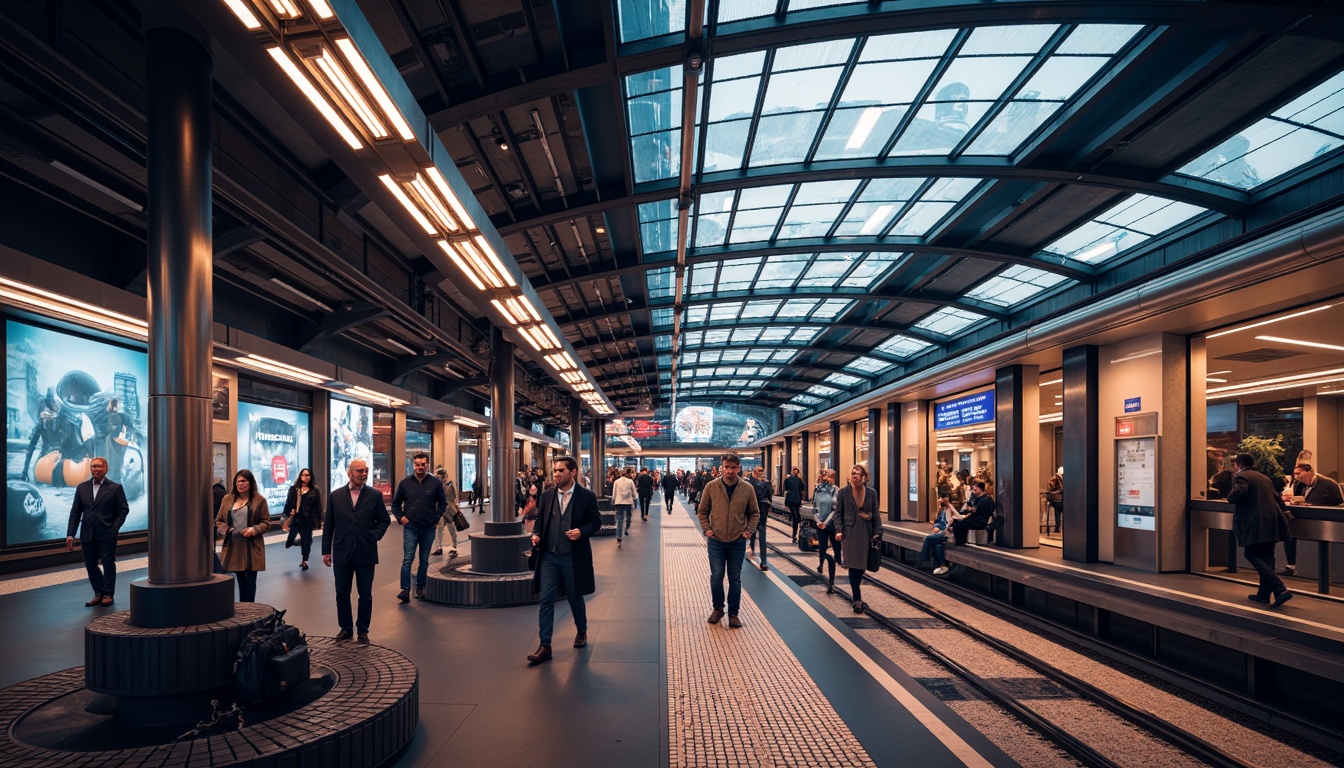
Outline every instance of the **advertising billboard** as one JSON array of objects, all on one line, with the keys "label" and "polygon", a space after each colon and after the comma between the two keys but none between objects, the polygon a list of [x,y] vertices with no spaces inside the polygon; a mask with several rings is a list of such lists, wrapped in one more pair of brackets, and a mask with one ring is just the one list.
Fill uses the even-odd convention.
[{"label": "advertising billboard", "polygon": [[6,501],[7,541],[9,545],[65,538],[76,485],[90,478],[89,465],[96,455],[108,459],[108,478],[123,484],[131,510],[122,531],[145,530],[149,514],[145,486],[146,413],[148,390],[147,353],[112,344],[11,320],[6,322],[7,344],[7,432]]},{"label": "advertising billboard", "polygon": [[674,418],[667,408],[656,409],[651,418],[612,418],[607,423],[605,432],[609,448],[646,451],[685,445],[708,445],[717,448],[739,447],[749,445],[777,428],[778,414],[772,409],[747,405],[718,403],[689,405],[678,409]]},{"label": "advertising billboard", "polygon": [[255,476],[261,493],[266,499],[273,515],[279,515],[287,498],[288,489],[295,481],[300,470],[309,464],[310,456],[309,414],[301,411],[243,402],[238,402],[238,467],[249,469]]},{"label": "advertising billboard", "polygon": [[348,482],[347,468],[350,462],[357,458],[364,459],[372,470],[373,461],[372,436],[373,410],[371,406],[359,404],[332,398],[330,402],[330,483],[335,487]]}]

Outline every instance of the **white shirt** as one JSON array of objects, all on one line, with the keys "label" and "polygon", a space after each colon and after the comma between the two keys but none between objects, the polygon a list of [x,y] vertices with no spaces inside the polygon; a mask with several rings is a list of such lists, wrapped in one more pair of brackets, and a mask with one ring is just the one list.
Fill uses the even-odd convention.
[{"label": "white shirt", "polygon": [[96,481],[92,483],[92,496],[95,500],[100,489],[102,483]]}]

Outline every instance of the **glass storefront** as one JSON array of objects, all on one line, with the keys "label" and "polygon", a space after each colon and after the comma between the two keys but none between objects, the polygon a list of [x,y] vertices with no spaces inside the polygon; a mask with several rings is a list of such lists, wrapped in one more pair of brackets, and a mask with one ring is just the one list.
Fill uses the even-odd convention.
[{"label": "glass storefront", "polygon": [[[481,463],[479,457],[479,440],[475,435],[465,431],[459,432],[458,446],[459,466],[458,483],[461,493],[461,497],[465,500],[469,500],[473,485],[481,468]],[[482,477],[482,484],[486,486],[484,477]]]},{"label": "glass storefront", "polygon": [[1063,510],[1063,399],[1062,372],[1058,370],[1041,373],[1038,389],[1039,397],[1039,417],[1040,429],[1038,438],[1039,456],[1039,533],[1041,543],[1062,546]]},{"label": "glass storefront", "polygon": [[817,468],[834,468],[832,457],[833,454],[831,437],[829,431],[814,434],[814,438],[817,448]]},{"label": "glass storefront", "polygon": [[953,505],[959,508],[969,497],[969,483],[983,481],[989,494],[994,495],[996,433],[994,417],[994,390],[990,388],[934,402],[935,487],[931,502],[936,506],[938,495],[946,492],[951,496]]},{"label": "glass storefront", "polygon": [[431,474],[437,466],[433,451],[432,427],[430,422],[412,419],[406,419],[406,433],[404,437],[404,449],[405,477],[413,473],[413,457],[418,453],[424,452],[430,456],[429,464]]},{"label": "glass storefront", "polygon": [[854,423],[854,463],[868,467],[869,455],[869,447],[872,436],[870,432],[870,420],[865,418]]},{"label": "glass storefront", "polygon": [[377,411],[374,415],[372,464],[370,468],[370,482],[374,489],[382,492],[385,503],[391,503],[394,481],[392,466],[393,425],[394,415],[392,411]]}]

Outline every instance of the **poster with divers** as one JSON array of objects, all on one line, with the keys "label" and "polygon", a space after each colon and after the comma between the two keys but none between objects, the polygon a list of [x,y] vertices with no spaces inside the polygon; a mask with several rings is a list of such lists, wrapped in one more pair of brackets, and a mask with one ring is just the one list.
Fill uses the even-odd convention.
[{"label": "poster with divers", "polygon": [[102,456],[108,460],[108,478],[124,486],[130,510],[122,532],[145,530],[148,518],[145,470],[147,435],[148,358],[146,352],[45,327],[6,320],[6,363],[7,367],[6,544],[13,545],[65,538],[76,485],[90,478],[89,466],[94,457]]}]

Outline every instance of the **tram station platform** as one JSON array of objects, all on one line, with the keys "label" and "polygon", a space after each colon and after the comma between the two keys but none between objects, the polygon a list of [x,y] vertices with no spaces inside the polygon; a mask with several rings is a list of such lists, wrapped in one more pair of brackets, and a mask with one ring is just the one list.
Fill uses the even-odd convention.
[{"label": "tram station platform", "polygon": [[[626,766],[895,765],[917,751],[924,765],[1010,766],[1013,762],[936,698],[813,601],[790,579],[745,564],[741,630],[705,623],[711,609],[704,538],[682,502],[667,515],[658,500],[647,522],[637,520],[619,549],[613,536],[593,542],[598,591],[588,599],[588,648],[572,649],[573,625],[566,602],[557,602],[553,661],[530,668],[525,658],[537,645],[537,607],[495,609],[452,608],[423,601],[397,602],[401,539],[395,523],[381,544],[370,640],[412,658],[420,673],[420,724],[414,738],[394,765]],[[145,575],[143,558],[127,557],[118,575],[118,604],[109,609],[83,607],[87,589],[82,569],[59,570],[0,581],[0,610],[7,630],[0,635],[0,688],[84,663],[83,627],[92,619],[123,607],[129,582]],[[336,634],[331,573],[314,553],[309,571],[298,570],[298,550],[284,550],[282,536],[268,539],[268,569],[258,578],[258,601],[288,610],[286,619],[314,637]],[[469,546],[459,546],[459,559],[471,557]]]}]

